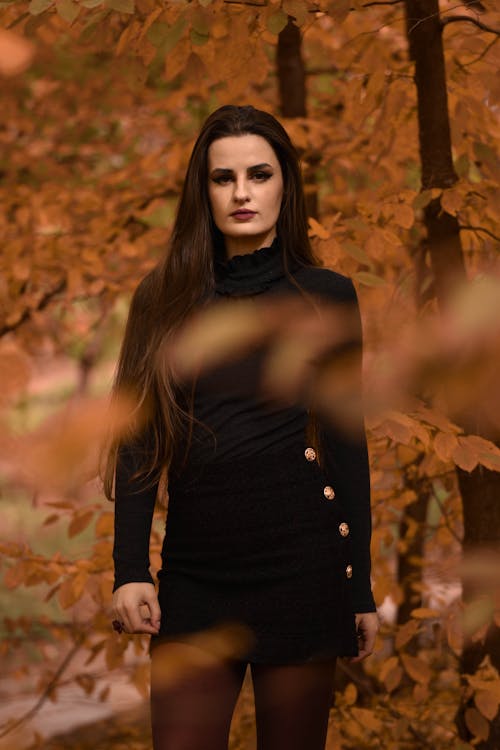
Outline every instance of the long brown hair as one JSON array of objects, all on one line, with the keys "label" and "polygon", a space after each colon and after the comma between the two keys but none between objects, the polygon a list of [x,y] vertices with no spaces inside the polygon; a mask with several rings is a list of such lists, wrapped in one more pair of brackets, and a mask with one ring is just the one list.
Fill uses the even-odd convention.
[{"label": "long brown hair", "polygon": [[[172,374],[158,356],[164,342],[195,308],[212,296],[214,287],[214,258],[224,254],[224,237],[213,221],[209,201],[207,151],[212,142],[222,137],[255,134],[267,139],[279,161],[283,176],[283,196],[276,228],[282,250],[285,270],[288,274],[290,261],[303,265],[316,265],[309,240],[299,156],[283,126],[271,114],[248,105],[244,106],[225,105],[213,112],[204,123],[193,147],[165,256],[139,284],[132,299],[113,386],[113,393],[130,392],[137,403],[135,427],[131,423],[131,437],[145,445],[144,436],[149,436],[140,473],[153,482],[169,467],[178,430],[193,416],[179,404]],[[115,439],[107,448],[103,478],[105,495],[112,499],[118,443]],[[136,429],[139,423],[141,427],[139,436]]]}]

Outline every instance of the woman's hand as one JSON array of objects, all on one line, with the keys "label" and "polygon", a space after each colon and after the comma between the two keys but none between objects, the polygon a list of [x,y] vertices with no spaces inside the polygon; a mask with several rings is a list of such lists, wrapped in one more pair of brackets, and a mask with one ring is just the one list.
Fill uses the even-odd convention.
[{"label": "woman's hand", "polygon": [[373,651],[374,646],[377,633],[379,629],[379,620],[377,612],[369,612],[367,613],[359,613],[355,615],[358,638],[359,653],[357,657],[351,657],[350,662],[358,662],[370,655]]},{"label": "woman's hand", "polygon": [[[157,634],[159,630],[161,613],[156,590],[153,584],[145,582],[133,582],[122,585],[114,591],[112,604],[114,617],[123,625],[123,630],[128,633],[137,633]],[[140,611],[143,607],[147,612]]]}]

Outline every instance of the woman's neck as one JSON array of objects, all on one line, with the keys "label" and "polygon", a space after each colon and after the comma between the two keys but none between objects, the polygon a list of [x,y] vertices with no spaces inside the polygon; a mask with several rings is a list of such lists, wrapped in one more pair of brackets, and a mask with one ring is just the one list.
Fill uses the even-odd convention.
[{"label": "woman's neck", "polygon": [[250,254],[262,247],[270,246],[276,235],[276,230],[274,227],[271,231],[257,235],[236,237],[225,236],[224,241],[225,246],[226,258],[230,259],[236,256]]}]

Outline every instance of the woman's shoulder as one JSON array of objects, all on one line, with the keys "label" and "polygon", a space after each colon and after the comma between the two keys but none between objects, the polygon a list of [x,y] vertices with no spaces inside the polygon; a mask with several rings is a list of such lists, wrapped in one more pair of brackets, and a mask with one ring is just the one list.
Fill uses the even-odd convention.
[{"label": "woman's shoulder", "polygon": [[356,303],[357,297],[354,285],[351,278],[331,269],[319,266],[303,266],[294,273],[295,279],[304,290],[310,293],[325,297],[334,302],[343,302]]}]

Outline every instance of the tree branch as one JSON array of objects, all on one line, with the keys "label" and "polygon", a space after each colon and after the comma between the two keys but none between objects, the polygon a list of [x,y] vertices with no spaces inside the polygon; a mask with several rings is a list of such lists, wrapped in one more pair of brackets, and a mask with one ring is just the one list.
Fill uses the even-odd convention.
[{"label": "tree branch", "polygon": [[63,660],[50,681],[37,701],[27,712],[17,719],[13,721],[7,721],[0,731],[0,738],[5,736],[32,718],[39,710],[49,697],[51,693],[58,683],[62,674],[63,674],[79,650],[85,640],[86,634],[82,633],[78,637],[73,646]]},{"label": "tree branch", "polygon": [[485,47],[481,53],[477,56],[468,62],[462,63],[458,60],[456,61],[460,68],[464,69],[474,64],[484,58],[494,44],[498,43],[498,38],[494,37]]},{"label": "tree branch", "polygon": [[480,29],[486,32],[494,34],[500,36],[500,29],[495,29],[483,23],[477,19],[470,16],[464,15],[453,15],[442,19],[440,23],[443,28],[447,25],[451,23],[458,22],[467,22],[471,23],[476,26]]},{"label": "tree branch", "polygon": [[[381,6],[391,6],[404,3],[404,0],[371,0],[370,2],[364,3],[362,7]],[[263,7],[267,6],[266,0],[259,2],[259,0],[224,0],[224,3],[229,4],[233,4]],[[324,13],[328,15],[328,11],[319,7],[306,9],[308,13]],[[350,12],[359,9],[353,6],[349,8]]]},{"label": "tree branch", "polygon": [[[362,7],[381,6],[394,5],[402,3],[405,0],[374,0],[371,2],[364,3]],[[354,8],[350,9],[354,11]]]},{"label": "tree branch", "polygon": [[[66,280],[62,279],[57,286],[47,292],[43,295],[34,309],[39,311],[45,308],[51,300],[66,288]],[[14,324],[5,324],[0,327],[0,337],[1,337],[15,330],[28,320],[32,312],[31,308],[26,308],[19,319]]]},{"label": "tree branch", "polygon": [[463,230],[470,231],[478,231],[483,232],[488,235],[492,238],[500,242],[500,236],[495,235],[494,233],[484,227],[468,225],[459,225],[459,231]]},{"label": "tree branch", "polygon": [[15,19],[9,24],[5,27],[9,29],[13,28],[16,25],[21,22],[25,19],[30,17],[30,13],[29,12],[25,12]]}]

